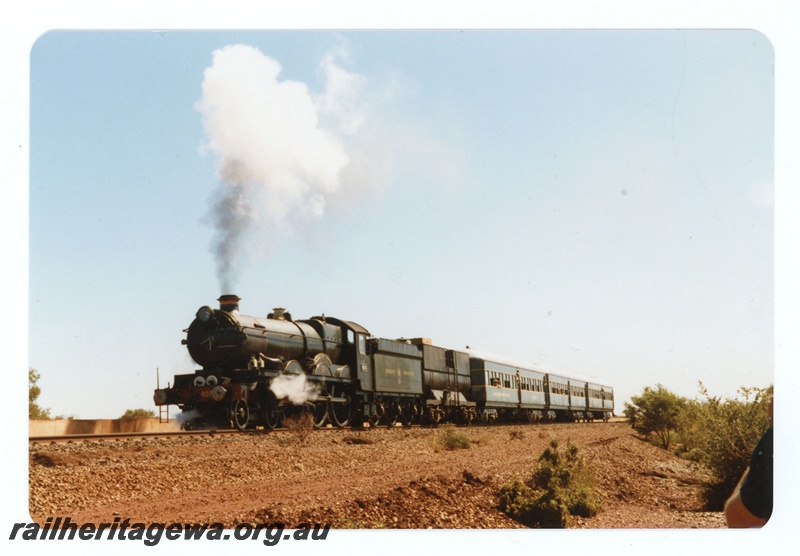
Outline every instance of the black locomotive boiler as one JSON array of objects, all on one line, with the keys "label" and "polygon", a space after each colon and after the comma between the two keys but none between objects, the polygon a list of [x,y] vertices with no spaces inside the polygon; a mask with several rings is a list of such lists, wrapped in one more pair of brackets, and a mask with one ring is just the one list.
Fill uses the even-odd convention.
[{"label": "black locomotive boiler", "polygon": [[574,377],[471,353],[434,346],[425,338],[391,340],[373,337],[368,330],[356,323],[325,316],[296,321],[283,309],[275,309],[265,318],[246,316],[239,312],[239,297],[225,294],[219,298],[219,310],[205,305],[198,310],[183,340],[191,356],[202,368],[191,374],[175,375],[172,386],[154,391],[155,405],[176,405],[183,411],[179,418],[185,427],[276,428],[285,414],[310,413],[317,428],[329,423],[338,427],[363,425],[434,424],[441,422],[571,420],[609,419],[614,409],[613,388]]}]

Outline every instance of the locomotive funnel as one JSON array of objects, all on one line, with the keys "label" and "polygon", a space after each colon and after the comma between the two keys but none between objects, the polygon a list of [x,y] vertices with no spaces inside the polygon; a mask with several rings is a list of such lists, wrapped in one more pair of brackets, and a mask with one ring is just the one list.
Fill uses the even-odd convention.
[{"label": "locomotive funnel", "polygon": [[218,298],[220,305],[220,310],[228,312],[237,311],[239,310],[239,304],[240,298],[236,295],[230,294],[226,294],[228,295],[223,295]]}]

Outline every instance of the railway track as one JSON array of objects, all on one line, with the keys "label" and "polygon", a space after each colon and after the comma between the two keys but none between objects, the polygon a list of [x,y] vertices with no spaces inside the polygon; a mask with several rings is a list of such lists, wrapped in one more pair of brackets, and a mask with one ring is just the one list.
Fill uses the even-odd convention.
[{"label": "railway track", "polygon": [[[29,445],[55,443],[92,442],[110,440],[120,440],[140,438],[161,438],[195,436],[213,436],[237,434],[242,435],[257,435],[292,432],[289,428],[280,427],[272,430],[256,429],[244,431],[233,429],[211,429],[147,432],[108,433],[92,434],[83,434],[40,436],[29,437]],[[362,429],[353,429],[349,427],[342,428],[327,426],[325,427],[312,429],[308,432],[330,432],[346,430],[369,430],[369,426]],[[420,425],[413,425],[409,428],[418,428]],[[382,426],[375,429],[387,429]]]},{"label": "railway track", "polygon": [[[65,443],[74,442],[88,442],[106,440],[118,440],[136,438],[148,438],[171,437],[187,436],[218,435],[231,434],[240,432],[232,429],[230,430],[212,430],[178,431],[142,432],[118,433],[84,434],[59,435],[47,436],[37,436],[29,437],[29,444]],[[254,431],[240,434],[258,434],[262,431]]]},{"label": "railway track", "polygon": [[[281,427],[272,430],[256,429],[244,431],[233,429],[211,429],[145,432],[114,433],[37,436],[29,437],[29,445],[60,443],[90,442],[133,439],[182,437],[193,436],[216,436],[237,434],[242,435],[256,435],[282,433],[293,433],[289,428]],[[309,432],[329,432],[363,430],[370,430],[369,424],[363,428],[325,426],[325,427],[311,429]],[[612,417],[611,422],[626,421],[624,417]],[[470,427],[499,426],[473,423]],[[590,423],[583,423],[588,426],[594,424],[603,424],[601,420]],[[387,426],[377,426],[374,430],[387,430]],[[407,428],[420,428],[422,425],[414,424]],[[401,424],[396,424],[395,428],[404,428]],[[562,423],[550,423],[550,425],[557,425]],[[506,423],[512,426],[516,423]],[[565,425],[572,423],[563,423]]]}]

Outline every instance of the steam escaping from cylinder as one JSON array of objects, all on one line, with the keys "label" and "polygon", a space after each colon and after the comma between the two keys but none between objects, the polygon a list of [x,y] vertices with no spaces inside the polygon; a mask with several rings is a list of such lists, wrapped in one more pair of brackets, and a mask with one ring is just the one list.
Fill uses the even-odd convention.
[{"label": "steam escaping from cylinder", "polygon": [[202,416],[202,411],[195,409],[193,409],[188,411],[184,411],[175,416],[175,423],[180,430],[185,425],[191,421]]},{"label": "steam escaping from cylinder", "polygon": [[[212,65],[205,70],[202,85],[202,97],[194,106],[202,115],[206,138],[205,148],[216,155],[219,187],[212,202],[210,219],[217,232],[212,245],[221,291],[233,291],[245,255],[256,255],[275,246],[278,236],[292,233],[294,229],[324,216],[328,198],[341,189],[343,171],[351,161],[343,140],[359,127],[358,93],[363,77],[340,68],[337,53],[326,56],[320,66],[325,84],[325,92],[314,96],[305,83],[281,78],[282,65],[255,48],[243,45],[231,45],[214,51]],[[252,244],[244,241],[250,231],[259,232]]]},{"label": "steam escaping from cylinder", "polygon": [[271,380],[270,389],[275,395],[278,400],[282,400],[286,399],[294,405],[302,405],[319,394],[320,390],[319,386],[309,382],[304,374],[299,374],[295,375],[280,375]]}]

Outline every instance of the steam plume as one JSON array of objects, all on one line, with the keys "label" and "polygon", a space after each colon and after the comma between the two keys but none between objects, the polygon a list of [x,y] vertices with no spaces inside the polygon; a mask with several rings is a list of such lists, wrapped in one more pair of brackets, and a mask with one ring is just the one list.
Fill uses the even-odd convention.
[{"label": "steam plume", "polygon": [[319,387],[307,381],[306,375],[302,374],[295,375],[280,375],[271,380],[270,389],[279,400],[288,399],[293,405],[302,405],[311,398],[316,396],[319,392]]},{"label": "steam plume", "polygon": [[208,149],[216,153],[220,188],[212,205],[212,220],[217,232],[213,245],[221,291],[232,291],[244,253],[245,237],[256,223],[261,230],[257,244],[259,248],[272,246],[278,234],[289,232],[293,226],[320,218],[325,212],[327,198],[340,189],[342,172],[351,162],[342,138],[355,132],[359,125],[358,98],[362,77],[340,68],[335,61],[342,53],[326,56],[321,65],[326,84],[325,92],[315,98],[304,83],[280,79],[281,65],[255,48],[243,45],[233,45],[214,51],[212,65],[205,70],[202,86],[202,97],[194,107],[202,114]]},{"label": "steam plume", "polygon": [[184,425],[194,419],[202,416],[202,411],[195,409],[190,410],[182,412],[176,415],[174,423],[179,430]]}]

